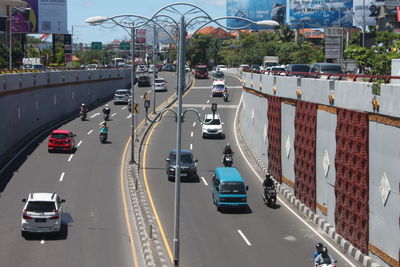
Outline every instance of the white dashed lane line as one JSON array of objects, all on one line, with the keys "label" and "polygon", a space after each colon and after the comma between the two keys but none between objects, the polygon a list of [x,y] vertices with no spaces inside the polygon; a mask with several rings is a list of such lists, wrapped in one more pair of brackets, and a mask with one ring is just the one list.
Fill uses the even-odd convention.
[{"label": "white dashed lane line", "polygon": [[90,135],[93,131],[94,130],[90,130],[87,134]]},{"label": "white dashed lane line", "polygon": [[40,243],[40,244],[44,244],[45,242],[43,238]]},{"label": "white dashed lane line", "polygon": [[120,110],[123,110],[127,108],[127,106],[125,106]]},{"label": "white dashed lane line", "polygon": [[129,114],[126,118],[128,119],[132,117],[132,114]]},{"label": "white dashed lane line", "polygon": [[207,100],[206,104],[207,102],[207,105],[210,101],[211,100]]},{"label": "white dashed lane line", "polygon": [[202,110],[206,110],[204,109],[207,107],[203,106]]},{"label": "white dashed lane line", "polygon": [[249,247],[250,245],[251,247],[251,244],[244,234],[243,234],[241,230],[237,229],[239,230],[237,230],[240,235]]},{"label": "white dashed lane line", "polygon": [[191,133],[191,137],[193,137],[193,130]]},{"label": "white dashed lane line", "polygon": [[190,145],[190,150],[194,149],[193,148],[193,145],[191,143]]},{"label": "white dashed lane line", "polygon": [[80,141],[79,142],[77,145],[78,148],[82,143],[82,140]]},{"label": "white dashed lane line", "polygon": [[61,177],[60,175],[59,181],[62,182],[65,174],[65,172],[62,172]]},{"label": "white dashed lane line", "polygon": [[112,117],[116,115],[118,113],[114,113],[110,116]]},{"label": "white dashed lane line", "polygon": [[100,115],[100,113],[96,113],[93,115],[89,117],[92,118],[93,118],[99,115]]},{"label": "white dashed lane line", "polygon": [[101,125],[105,122],[103,121],[98,124]]},{"label": "white dashed lane line", "polygon": [[202,180],[205,185],[208,186],[208,184],[204,177],[201,177]]},{"label": "white dashed lane line", "polygon": [[74,155],[70,155],[69,159],[68,157],[68,162],[70,162]]},{"label": "white dashed lane line", "polygon": [[193,124],[193,127],[195,127],[196,123],[195,121]]}]

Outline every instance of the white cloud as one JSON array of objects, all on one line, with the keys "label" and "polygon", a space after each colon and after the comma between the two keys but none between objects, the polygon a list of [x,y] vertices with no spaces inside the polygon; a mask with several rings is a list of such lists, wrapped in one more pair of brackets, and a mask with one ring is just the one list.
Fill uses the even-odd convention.
[{"label": "white cloud", "polygon": [[87,7],[95,7],[96,5],[95,1],[91,0],[84,0],[84,5]]}]

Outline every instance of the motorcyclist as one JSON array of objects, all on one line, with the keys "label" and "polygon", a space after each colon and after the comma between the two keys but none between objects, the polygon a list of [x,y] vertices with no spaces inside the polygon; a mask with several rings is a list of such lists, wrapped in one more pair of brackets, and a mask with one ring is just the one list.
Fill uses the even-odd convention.
[{"label": "motorcyclist", "polygon": [[266,173],[265,177],[266,177],[264,181],[263,180],[263,185],[264,189],[265,189],[269,188],[274,189],[275,185],[274,187],[274,182],[271,177],[270,173]]},{"label": "motorcyclist", "polygon": [[83,103],[82,102],[80,109],[80,114],[85,114],[85,116],[87,112],[87,108],[85,104]]},{"label": "motorcyclist", "polygon": [[103,113],[106,115],[110,115],[111,110],[110,109],[109,105],[107,103],[103,109]]},{"label": "motorcyclist", "polygon": [[108,136],[108,132],[109,128],[107,126],[106,122],[103,122],[101,126],[100,127],[100,135],[104,135],[102,134],[106,135],[106,140]]},{"label": "motorcyclist", "polygon": [[328,249],[325,247],[324,246],[321,250],[321,252],[314,260],[314,265],[316,266],[320,266],[322,264],[332,264],[332,266],[335,262],[335,261],[328,253]]},{"label": "motorcyclist", "polygon": [[312,259],[312,261],[314,261],[316,257],[320,254],[321,254],[322,249],[323,247],[322,243],[317,243],[316,246],[316,250],[313,254]]},{"label": "motorcyclist", "polygon": [[231,148],[229,143],[228,142],[224,148],[223,154],[226,155],[232,155],[233,153],[232,149]]}]

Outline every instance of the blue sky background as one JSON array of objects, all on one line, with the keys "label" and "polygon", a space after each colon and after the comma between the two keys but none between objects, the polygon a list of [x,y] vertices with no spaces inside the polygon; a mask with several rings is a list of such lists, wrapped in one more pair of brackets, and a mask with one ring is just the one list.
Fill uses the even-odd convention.
[{"label": "blue sky background", "polygon": [[[90,43],[94,41],[99,41],[104,43],[108,43],[116,39],[128,39],[128,34],[122,29],[118,27],[111,29],[107,29],[97,26],[96,27],[88,25],[84,22],[88,17],[97,16],[104,16],[109,17],[122,14],[136,14],[148,17],[152,16],[158,10],[168,4],[179,2],[180,1],[160,0],[149,0],[151,1],[142,0],[68,0],[68,29],[70,33],[73,24],[74,26],[74,43]],[[226,0],[195,0],[191,1],[185,1],[201,7],[214,18],[226,15]]]}]

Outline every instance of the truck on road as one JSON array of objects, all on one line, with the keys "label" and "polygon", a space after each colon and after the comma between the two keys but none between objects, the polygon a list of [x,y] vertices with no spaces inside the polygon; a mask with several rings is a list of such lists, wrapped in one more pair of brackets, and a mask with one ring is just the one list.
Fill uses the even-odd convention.
[{"label": "truck on road", "polygon": [[279,57],[275,56],[264,56],[263,61],[263,65],[262,65],[264,70],[268,67],[277,66],[279,63]]}]

